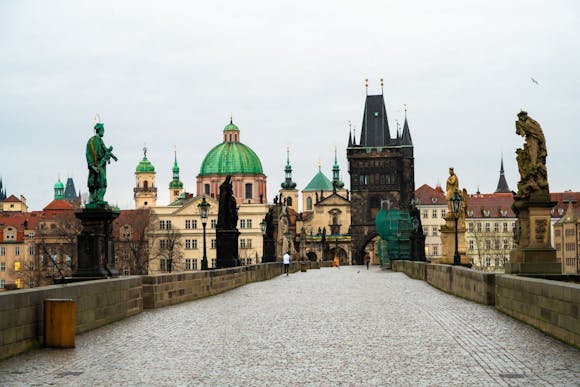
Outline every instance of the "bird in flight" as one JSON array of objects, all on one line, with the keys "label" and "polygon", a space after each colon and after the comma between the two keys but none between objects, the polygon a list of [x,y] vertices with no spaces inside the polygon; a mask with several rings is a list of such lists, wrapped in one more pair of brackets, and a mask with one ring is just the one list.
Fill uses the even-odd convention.
[{"label": "bird in flight", "polygon": [[539,82],[535,79],[532,77],[530,77],[531,80],[534,84],[539,85]]}]

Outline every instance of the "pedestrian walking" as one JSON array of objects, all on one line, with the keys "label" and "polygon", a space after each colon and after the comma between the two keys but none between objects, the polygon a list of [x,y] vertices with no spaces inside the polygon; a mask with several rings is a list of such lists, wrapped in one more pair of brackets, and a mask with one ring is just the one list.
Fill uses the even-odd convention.
[{"label": "pedestrian walking", "polygon": [[284,272],[287,276],[289,275],[290,259],[291,257],[288,251],[284,254],[283,259],[284,268]]},{"label": "pedestrian walking", "polygon": [[365,264],[368,271],[369,269],[370,261],[370,257],[367,253],[367,255],[365,255]]},{"label": "pedestrian walking", "polygon": [[333,267],[338,267],[336,268],[340,269],[340,262],[338,257],[336,255],[333,260]]}]

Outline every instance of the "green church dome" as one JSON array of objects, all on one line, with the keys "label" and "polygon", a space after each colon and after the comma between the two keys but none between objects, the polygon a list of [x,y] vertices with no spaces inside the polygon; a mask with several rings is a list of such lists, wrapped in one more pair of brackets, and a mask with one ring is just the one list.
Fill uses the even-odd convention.
[{"label": "green church dome", "polygon": [[224,127],[224,131],[239,131],[239,129],[230,119],[230,123]]},{"label": "green church dome", "polygon": [[60,189],[64,190],[65,187],[63,183],[59,180],[54,184],[54,189]]},{"label": "green church dome", "polygon": [[144,156],[143,160],[140,161],[136,168],[136,173],[150,173],[155,172],[155,169],[151,162]]},{"label": "green church dome", "polygon": [[[225,142],[216,146],[207,154],[202,163],[199,175],[202,176],[210,175],[249,174],[263,174],[261,161],[253,150],[244,144],[237,142]],[[226,128],[233,126],[237,129],[234,124],[229,124]]]}]

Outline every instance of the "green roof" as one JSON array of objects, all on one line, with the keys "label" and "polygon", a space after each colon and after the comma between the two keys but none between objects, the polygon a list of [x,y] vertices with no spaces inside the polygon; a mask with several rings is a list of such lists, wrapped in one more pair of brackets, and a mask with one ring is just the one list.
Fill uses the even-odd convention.
[{"label": "green roof", "polygon": [[137,165],[136,169],[136,173],[148,173],[155,172],[155,168],[154,167],[149,160],[148,160],[145,156],[142,161]]},{"label": "green roof", "polygon": [[[202,163],[199,176],[213,175],[246,174],[264,174],[260,160],[254,151],[244,144],[237,142],[225,142],[216,146],[207,154]],[[236,126],[230,123],[226,128],[231,125]]]},{"label": "green roof", "polygon": [[312,179],[304,189],[303,191],[333,191],[333,186],[331,181],[319,170],[319,171]]},{"label": "green roof", "polygon": [[64,190],[65,187],[63,183],[59,180],[54,184],[54,189],[60,189]]},{"label": "green roof", "polygon": [[224,127],[224,131],[239,131],[239,129],[231,120],[230,123]]},{"label": "green roof", "polygon": [[183,183],[181,181],[177,180],[172,180],[169,185],[169,188],[172,189],[178,189],[183,188]]}]

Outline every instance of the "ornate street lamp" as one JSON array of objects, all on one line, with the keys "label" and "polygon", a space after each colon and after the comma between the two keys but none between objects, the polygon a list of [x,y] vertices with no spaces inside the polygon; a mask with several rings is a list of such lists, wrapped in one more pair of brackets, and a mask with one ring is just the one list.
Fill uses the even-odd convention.
[{"label": "ornate street lamp", "polygon": [[454,256],[453,265],[461,265],[460,258],[458,251],[458,220],[460,216],[461,205],[462,199],[457,190],[455,192],[451,199],[450,198],[451,204],[451,209],[454,217],[455,223],[455,251]]},{"label": "ornate street lamp", "polygon": [[264,218],[260,223],[260,227],[263,237],[263,241],[262,260],[262,264],[264,261],[266,247],[265,244],[266,243],[265,238],[266,240],[267,224],[267,223]]},{"label": "ornate street lamp", "polygon": [[198,206],[202,223],[203,229],[203,255],[201,265],[201,270],[208,270],[208,263],[206,249],[206,227],[210,204],[206,200],[204,196],[201,203]]}]

